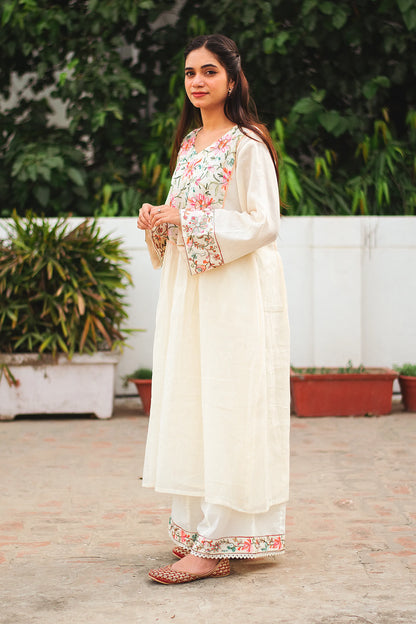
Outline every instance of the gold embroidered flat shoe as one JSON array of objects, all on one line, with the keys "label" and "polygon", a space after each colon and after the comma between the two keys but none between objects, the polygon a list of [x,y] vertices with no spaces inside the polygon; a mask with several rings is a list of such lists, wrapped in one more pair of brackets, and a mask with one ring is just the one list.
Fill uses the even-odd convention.
[{"label": "gold embroidered flat shoe", "polygon": [[173,569],[171,565],[166,566],[158,569],[151,570],[148,574],[151,579],[162,584],[176,584],[185,583],[206,578],[218,578],[228,576],[230,573],[230,564],[228,559],[220,559],[220,561],[216,564],[212,570],[204,574],[194,574]]},{"label": "gold embroidered flat shoe", "polygon": [[172,554],[178,558],[180,559],[189,554],[190,552],[190,550],[186,548],[178,546],[172,549]]}]

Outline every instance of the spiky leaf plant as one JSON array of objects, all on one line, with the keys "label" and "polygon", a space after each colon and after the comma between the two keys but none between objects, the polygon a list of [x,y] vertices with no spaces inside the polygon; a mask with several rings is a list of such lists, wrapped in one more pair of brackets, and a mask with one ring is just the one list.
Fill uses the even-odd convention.
[{"label": "spiky leaf plant", "polygon": [[11,353],[27,352],[64,353],[70,357],[75,353],[93,353],[99,350],[107,350],[122,346],[130,330],[121,331],[121,325],[127,317],[125,297],[125,289],[131,282],[131,277],[124,267],[130,260],[121,247],[121,240],[102,235],[96,221],[85,220],[73,229],[67,219],[52,220],[40,218],[29,213],[24,220],[15,214],[7,227],[7,237],[0,241],[0,352]]}]

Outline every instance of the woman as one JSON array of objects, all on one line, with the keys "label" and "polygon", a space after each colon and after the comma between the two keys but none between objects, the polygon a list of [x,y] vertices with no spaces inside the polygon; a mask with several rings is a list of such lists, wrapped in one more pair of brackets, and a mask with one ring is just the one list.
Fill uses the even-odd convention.
[{"label": "woman", "polygon": [[173,551],[180,561],[149,573],[153,580],[168,584],[229,575],[229,558],[257,557],[280,553],[284,550],[285,504],[288,498],[289,448],[289,335],[284,278],[276,244],[279,220],[279,206],[277,157],[267,130],[257,120],[235,42],[220,34],[194,38],[185,51],[185,87],[187,96],[177,132],[172,159],[175,169],[165,206],[142,205],[137,226],[146,231],[146,239],[154,267],[163,266],[155,332],[152,404],[142,484],[173,495],[169,532],[176,545]]}]

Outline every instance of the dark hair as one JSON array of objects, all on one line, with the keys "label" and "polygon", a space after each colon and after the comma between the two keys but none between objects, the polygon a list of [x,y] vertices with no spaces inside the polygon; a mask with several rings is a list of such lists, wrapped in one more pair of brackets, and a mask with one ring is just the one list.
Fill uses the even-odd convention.
[{"label": "dark hair", "polygon": [[[255,104],[250,95],[248,82],[241,67],[241,58],[235,42],[226,36],[218,34],[202,35],[195,38],[188,44],[184,51],[185,60],[191,51],[204,47],[216,56],[218,60],[225,69],[230,80],[235,83],[230,95],[226,100],[224,106],[224,112],[227,118],[238,126],[245,135],[244,129],[249,130],[256,135],[264,142],[272,158],[278,179],[278,157],[267,128],[259,121]],[[202,124],[202,117],[199,109],[193,106],[188,97],[185,97],[184,103],[174,142],[170,164],[172,173],[175,166],[181,143],[188,131]]]}]

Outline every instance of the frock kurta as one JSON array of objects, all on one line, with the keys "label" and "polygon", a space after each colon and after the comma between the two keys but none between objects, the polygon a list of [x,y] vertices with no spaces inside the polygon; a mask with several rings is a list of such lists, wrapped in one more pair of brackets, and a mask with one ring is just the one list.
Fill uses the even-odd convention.
[{"label": "frock kurta", "polygon": [[273,162],[265,144],[253,134],[246,135],[236,126],[210,146],[197,153],[194,143],[198,130],[191,132],[182,143],[167,202],[180,211],[181,226],[163,225],[145,234],[153,266],[162,268],[154,346],[152,402],[142,485],[164,492],[187,497],[197,497],[207,503],[247,514],[262,514],[288,500],[290,395],[289,388],[289,333],[284,276],[276,245],[279,223],[279,195]]}]

